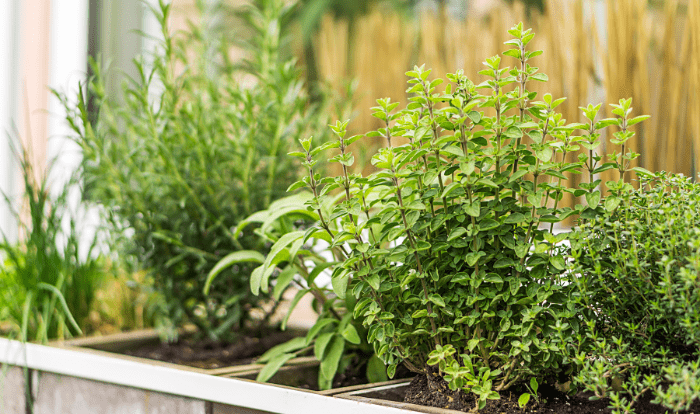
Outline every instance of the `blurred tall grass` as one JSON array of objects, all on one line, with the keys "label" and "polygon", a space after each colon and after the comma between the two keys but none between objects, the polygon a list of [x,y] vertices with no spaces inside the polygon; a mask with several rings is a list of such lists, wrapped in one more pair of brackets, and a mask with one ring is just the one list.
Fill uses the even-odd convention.
[{"label": "blurred tall grass", "polygon": [[[700,2],[671,0],[649,3],[639,0],[572,0],[547,2],[544,13],[527,13],[522,3],[500,3],[488,15],[453,18],[446,8],[425,11],[412,18],[380,5],[367,14],[356,19],[352,30],[348,30],[348,21],[325,16],[315,38],[316,63],[319,77],[341,91],[347,78],[356,78],[359,83],[357,117],[350,123],[356,134],[380,127],[369,111],[378,97],[390,97],[395,101],[406,102],[404,72],[416,64],[425,64],[436,73],[452,72],[460,68],[477,84],[485,79],[476,73],[483,68],[483,58],[505,51],[504,34],[514,24],[522,20],[537,33],[532,48],[545,50],[536,63],[551,80],[545,85],[530,85],[535,89],[545,87],[556,97],[568,97],[561,110],[568,122],[582,122],[584,118],[578,107],[603,102],[607,117],[611,116],[609,103],[632,96],[635,114],[649,114],[653,118],[638,127],[630,147],[643,154],[634,162],[650,170],[663,170],[681,173],[697,178],[700,155]],[[512,66],[515,62],[506,61],[502,64]]]},{"label": "blurred tall grass", "polygon": [[[50,188],[48,172],[36,172],[31,162],[30,151],[22,147],[14,148],[17,159],[21,168],[22,195],[16,201],[14,195],[2,194],[2,201],[8,205],[19,225],[20,241],[15,243],[0,233],[0,335],[27,341],[47,342],[53,339],[62,339],[89,331],[89,316],[97,291],[107,275],[106,259],[99,252],[99,231],[89,237],[90,230],[85,228],[80,206],[71,206],[71,190],[76,184],[72,179],[67,183]],[[19,200],[19,209],[14,209],[15,203]]]}]

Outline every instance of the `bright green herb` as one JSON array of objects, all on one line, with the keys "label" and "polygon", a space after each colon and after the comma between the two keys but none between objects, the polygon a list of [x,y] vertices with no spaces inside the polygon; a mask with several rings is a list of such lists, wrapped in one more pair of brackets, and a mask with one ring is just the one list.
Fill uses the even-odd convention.
[{"label": "bright green herb", "polygon": [[[594,360],[579,353],[579,363],[583,369],[575,379],[582,387],[595,393],[597,398],[610,397],[614,408],[620,413],[634,412],[634,403],[645,391],[652,390],[656,401],[673,410],[686,410],[700,395],[698,360],[700,356],[700,229],[700,187],[688,178],[662,172],[642,175],[640,189],[635,190],[627,186],[618,193],[619,207],[612,212],[583,223],[574,234],[572,240],[573,272],[578,276],[574,279],[580,293],[576,296],[588,328],[588,336]],[[613,379],[619,380],[620,386],[616,388]]]},{"label": "bright green herb", "polygon": [[[519,25],[508,31],[515,38],[505,43],[513,47],[503,54],[517,60],[516,68],[501,67],[501,57],[486,58],[485,81],[477,86],[461,72],[446,75],[450,84],[438,90],[444,79],[430,79],[430,71],[419,66],[408,72],[410,103],[401,111],[388,99],[379,99],[373,114],[386,125],[366,136],[381,137],[386,144],[371,159],[378,171],[367,178],[348,172],[355,159],[347,148],[360,137],[346,137],[347,122],[331,126],[338,140],[315,147],[310,139],[301,140],[301,150],[290,154],[301,159],[308,174],[289,189],[307,188],[311,192],[286,199],[286,207],[254,214],[249,220],[263,222],[260,233],[276,241],[264,264],[255,270],[250,283],[254,292],[268,289],[271,274],[280,269],[275,288],[294,282],[316,297],[323,312],[305,342],[283,352],[303,352],[312,345],[323,364],[334,364],[344,338],[347,346],[355,336],[343,336],[353,317],[362,320],[375,353],[388,365],[388,377],[393,377],[399,363],[420,374],[436,368],[452,388],[477,393],[479,409],[502,392],[531,378],[539,385],[574,369],[567,356],[575,351],[574,339],[583,334],[570,299],[571,273],[567,273],[567,234],[553,234],[554,225],[573,215],[591,219],[617,206],[620,198],[603,199],[596,173],[617,168],[622,178],[637,155],[624,146],[633,133],[627,127],[647,117],[629,118],[632,100],[622,100],[615,107],[616,118],[595,121],[600,105],[582,108],[589,124],[567,124],[555,110],[564,100],[545,94],[540,102],[527,88],[529,80],[548,81],[529,61],[543,52],[525,50],[535,34]],[[614,138],[622,150],[606,163],[598,152],[601,129],[615,125],[621,130]],[[328,161],[339,163],[343,173],[337,177],[321,177],[315,168],[323,150],[335,149],[338,153]],[[320,266],[331,275],[334,296],[314,282]],[[576,189],[565,185],[572,174],[589,171],[589,180]],[[565,192],[587,200],[573,208],[558,206]],[[292,218],[302,216],[315,224],[294,228]],[[623,184],[609,181],[608,187],[617,192]],[[313,246],[330,246],[324,256]],[[590,151],[576,157],[581,145]]]},{"label": "bright green herb", "polygon": [[[116,232],[128,238],[129,253],[137,257],[142,267],[152,272],[155,288],[163,298],[161,325],[173,337],[177,327],[186,322],[197,324],[202,334],[214,339],[232,339],[236,332],[251,325],[251,312],[264,299],[249,293],[248,279],[253,267],[247,262],[239,262],[228,268],[203,292],[207,274],[228,253],[244,250],[266,251],[267,247],[248,230],[236,239],[229,230],[241,220],[278,198],[297,177],[297,167],[286,155],[291,143],[328,121],[307,103],[299,71],[292,60],[281,54],[288,19],[293,10],[281,0],[255,2],[240,13],[237,28],[244,24],[250,39],[237,31],[238,40],[247,39],[246,52],[252,53],[242,69],[230,56],[233,41],[225,31],[194,26],[189,31],[171,35],[166,28],[171,7],[162,1],[153,11],[159,22],[164,37],[148,66],[143,58],[135,61],[139,76],[123,86],[123,100],[107,94],[107,76],[97,64],[93,65],[95,75],[79,94],[76,108],[60,95],[69,112],[68,120],[83,151],[82,175],[88,199],[104,206]],[[269,313],[253,325],[265,325]],[[92,102],[96,110],[88,112],[88,102]]]},{"label": "bright green herb", "polygon": [[[95,294],[108,272],[104,257],[100,256],[97,247],[101,232],[97,231],[90,236],[81,230],[83,205],[76,206],[71,203],[71,190],[76,188],[76,181],[72,178],[58,188],[49,186],[50,168],[37,179],[26,148],[22,148],[17,157],[21,168],[23,189],[19,210],[13,211],[19,227],[20,242],[11,242],[3,234],[0,244],[0,318],[3,322],[2,334],[25,342],[32,341],[46,343],[50,340],[67,338],[85,333],[89,325],[89,313],[95,300]],[[23,369],[27,410],[33,414],[34,397],[31,386],[31,372],[25,365]],[[3,194],[4,200],[11,209],[18,204],[8,194]],[[5,375],[6,365],[1,375]]]},{"label": "bright green herb", "polygon": [[106,275],[107,267],[97,248],[100,231],[88,238],[78,227],[80,209],[69,202],[69,192],[75,185],[75,181],[71,180],[60,188],[50,188],[46,172],[38,182],[26,151],[22,150],[18,157],[21,167],[23,183],[23,195],[18,205],[6,194],[5,199],[9,206],[20,205],[15,214],[20,230],[20,242],[10,242],[4,236],[0,244],[0,319],[7,323],[8,335],[26,341],[35,341],[45,343],[52,339],[65,339],[82,333],[88,325],[88,318],[97,290]]},{"label": "bright green herb", "polygon": [[537,381],[535,378],[531,378],[529,386],[526,383],[526,386],[529,392],[526,392],[521,395],[518,400],[518,404],[521,409],[524,409],[532,397],[536,400],[537,404],[539,404],[538,390],[539,386]]}]

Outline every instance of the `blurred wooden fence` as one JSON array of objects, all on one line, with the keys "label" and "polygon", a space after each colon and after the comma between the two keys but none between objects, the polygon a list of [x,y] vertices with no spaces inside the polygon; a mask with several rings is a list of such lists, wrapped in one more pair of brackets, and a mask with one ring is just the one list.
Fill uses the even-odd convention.
[{"label": "blurred wooden fence", "polygon": [[[503,43],[509,38],[507,30],[521,20],[537,34],[529,49],[542,49],[545,53],[530,62],[550,77],[546,84],[530,81],[529,88],[569,99],[560,107],[568,122],[584,122],[579,106],[602,102],[606,108],[605,117],[611,116],[609,103],[617,103],[620,98],[633,97],[634,115],[651,114],[651,119],[635,126],[637,134],[630,147],[641,154],[637,164],[651,170],[665,170],[697,177],[700,161],[700,1],[667,0],[659,7],[650,8],[644,0],[573,0],[547,2],[547,13],[528,18],[522,7],[501,5],[488,16],[457,21],[444,12],[425,12],[417,19],[408,19],[385,9],[378,9],[358,20],[352,36],[348,35],[348,23],[325,17],[315,44],[319,76],[339,90],[348,78],[356,78],[359,82],[357,97],[357,117],[350,123],[355,133],[363,133],[380,126],[368,111],[377,98],[388,97],[406,104],[406,72],[416,64],[432,68],[432,77],[441,77],[460,68],[477,84],[485,79],[476,73],[482,69],[484,59],[508,49]],[[502,67],[515,65],[515,59],[503,56]]]}]

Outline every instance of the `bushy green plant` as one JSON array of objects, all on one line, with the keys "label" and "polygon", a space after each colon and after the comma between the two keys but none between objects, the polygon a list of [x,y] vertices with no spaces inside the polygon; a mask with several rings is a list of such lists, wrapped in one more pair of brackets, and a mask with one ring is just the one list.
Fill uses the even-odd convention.
[{"label": "bushy green plant", "polygon": [[[614,211],[580,224],[572,240],[572,248],[574,280],[580,291],[578,299],[585,320],[590,327],[589,333],[593,348],[592,359],[579,356],[583,369],[576,380],[598,397],[613,397],[613,405],[619,413],[633,412],[635,400],[646,391],[652,391],[656,397],[655,401],[675,410],[688,409],[691,403],[700,396],[698,361],[700,354],[700,186],[689,178],[662,172],[642,176],[639,190],[627,188],[619,193],[620,204]],[[615,378],[620,381],[616,387],[613,382]]]},{"label": "bushy green plant", "polygon": [[[72,107],[64,96],[60,95],[69,110],[68,120],[83,151],[82,175],[89,199],[104,206],[117,230],[129,237],[130,253],[136,255],[141,265],[153,273],[154,287],[164,298],[162,326],[174,328],[185,322],[195,323],[203,334],[214,339],[233,339],[236,330],[247,327],[253,309],[264,299],[251,294],[248,288],[251,265],[242,262],[228,269],[214,282],[208,296],[202,293],[206,275],[220,259],[231,252],[246,249],[264,252],[267,247],[248,231],[239,238],[232,237],[230,229],[241,220],[257,210],[264,209],[296,179],[298,169],[286,155],[289,145],[319,124],[321,114],[308,105],[300,73],[294,61],[281,55],[287,17],[294,6],[280,0],[260,0],[246,7],[239,16],[250,36],[245,51],[251,54],[241,65],[231,57],[233,42],[224,32],[192,25],[189,31],[172,34],[167,29],[170,6],[162,2],[153,11],[160,25],[163,38],[147,65],[146,58],[134,61],[140,75],[123,86],[123,100],[107,94],[106,77],[97,64],[93,65],[95,75],[79,94],[77,107]],[[95,112],[88,112],[88,102],[94,102]]]},{"label": "bushy green plant", "polygon": [[88,238],[78,223],[80,208],[70,205],[69,194],[75,183],[71,180],[60,188],[49,188],[48,173],[42,175],[38,182],[26,151],[19,154],[23,183],[21,202],[16,204],[10,196],[5,195],[5,200],[11,208],[20,205],[14,214],[20,229],[20,239],[17,243],[4,237],[0,244],[0,318],[9,325],[7,334],[23,341],[47,342],[52,339],[61,339],[82,333],[89,324],[88,317],[97,291],[106,275],[106,266],[97,249],[99,232]]},{"label": "bushy green plant", "polygon": [[[596,174],[616,168],[622,178],[637,154],[625,149],[625,142],[635,134],[628,127],[648,117],[630,118],[631,99],[612,106],[617,117],[595,121],[600,105],[581,108],[589,124],[569,124],[554,110],[566,98],[554,99],[549,93],[536,102],[536,93],[526,90],[528,80],[548,81],[529,61],[543,52],[525,50],[534,35],[520,24],[509,30],[511,49],[503,53],[519,61],[516,68],[501,68],[501,57],[488,58],[481,74],[489,79],[476,86],[460,71],[446,76],[450,83],[441,91],[442,79],[430,79],[430,71],[419,66],[408,72],[410,100],[405,109],[395,112],[398,104],[382,98],[372,111],[386,126],[366,135],[381,138],[386,144],[371,159],[378,172],[366,177],[348,172],[355,159],[347,148],[360,137],[346,137],[346,122],[332,126],[338,140],[315,147],[310,139],[301,140],[302,149],[290,154],[301,159],[308,174],[289,189],[308,188],[304,205],[291,197],[286,208],[256,214],[250,219],[264,222],[259,231],[276,241],[264,264],[254,271],[251,283],[254,292],[295,282],[324,305],[317,323],[306,338],[278,351],[275,357],[284,358],[313,346],[315,355],[328,366],[337,365],[345,345],[364,341],[352,319],[363,322],[376,355],[387,364],[390,378],[401,363],[416,372],[438,372],[453,388],[479,394],[479,408],[499,393],[535,378],[535,384],[550,382],[573,369],[567,356],[574,352],[575,338],[582,333],[570,298],[571,274],[566,272],[566,234],[553,234],[553,225],[575,214],[588,219],[617,206],[618,197],[603,199]],[[339,152],[328,161],[338,163],[342,172],[339,177],[322,177],[315,168],[323,151],[333,149]],[[605,162],[598,150],[602,128],[619,126],[610,142],[623,147]],[[314,283],[320,270],[331,273],[333,295]],[[573,208],[558,206],[565,192],[587,200]],[[572,174],[587,172],[589,177],[577,189],[564,185]],[[314,224],[297,226],[282,216],[308,218]],[[321,260],[313,245],[329,246]],[[581,145],[590,152],[575,156]],[[610,182],[608,186],[615,191],[622,183]],[[280,270],[274,282],[269,279]]]}]

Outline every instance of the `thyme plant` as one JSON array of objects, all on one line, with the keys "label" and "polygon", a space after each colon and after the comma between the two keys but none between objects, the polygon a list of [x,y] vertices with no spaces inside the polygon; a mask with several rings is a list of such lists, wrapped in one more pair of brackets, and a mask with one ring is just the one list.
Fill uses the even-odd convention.
[{"label": "thyme plant", "polygon": [[[685,177],[662,172],[642,175],[640,189],[625,188],[619,195],[620,205],[615,211],[580,224],[572,238],[572,270],[577,276],[574,280],[579,292],[576,298],[588,327],[588,338],[593,345],[592,359],[581,353],[578,358],[582,369],[576,379],[581,387],[594,393],[596,398],[609,397],[616,413],[632,413],[638,398],[646,392],[654,393],[654,401],[674,410],[688,410],[692,402],[700,397],[700,290],[700,186]],[[612,379],[619,380],[617,387]]]},{"label": "thyme plant", "polygon": [[[486,59],[483,83],[475,84],[460,71],[446,75],[448,83],[419,66],[408,72],[409,104],[397,112],[398,104],[381,98],[372,112],[385,126],[366,135],[379,138],[384,144],[371,159],[377,171],[366,177],[350,172],[355,159],[348,147],[361,137],[346,137],[346,121],[331,126],[337,140],[316,146],[311,138],[301,140],[301,150],[289,154],[300,159],[308,174],[289,189],[306,188],[306,195],[288,199],[287,208],[255,214],[250,220],[263,222],[260,233],[276,241],[264,263],[254,271],[250,282],[254,292],[296,283],[323,304],[317,323],[306,338],[277,350],[275,362],[313,347],[316,357],[334,373],[344,347],[365,341],[353,320],[362,321],[375,355],[386,364],[389,378],[394,376],[399,363],[418,373],[438,374],[453,388],[477,394],[479,409],[501,392],[525,383],[550,383],[575,369],[569,356],[577,350],[575,338],[584,335],[571,300],[571,273],[567,273],[567,234],[556,234],[554,225],[573,215],[591,219],[618,206],[619,196],[603,197],[598,173],[616,168],[623,177],[637,155],[624,145],[634,133],[628,128],[648,117],[630,118],[632,100],[622,100],[614,106],[615,118],[596,120],[600,105],[581,108],[588,124],[568,124],[555,109],[566,99],[545,94],[539,101],[535,92],[527,90],[530,81],[546,82],[549,78],[529,63],[543,52],[526,50],[534,34],[520,23],[508,31],[513,36],[504,55],[515,59],[516,67],[503,67],[499,55]],[[316,167],[325,150],[337,152],[329,161],[339,164],[340,176],[323,178]],[[612,143],[621,147],[605,160],[600,151],[602,129],[617,125]],[[586,201],[572,208],[559,205],[566,192]],[[324,288],[315,284],[320,269],[331,274],[331,286]],[[282,217],[304,216],[314,224],[300,227]],[[578,188],[566,184],[573,174],[589,173]],[[329,247],[321,261],[314,245]],[[613,191],[623,184],[608,182]]]}]

